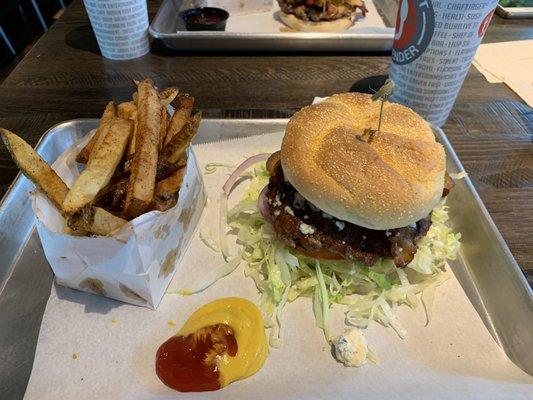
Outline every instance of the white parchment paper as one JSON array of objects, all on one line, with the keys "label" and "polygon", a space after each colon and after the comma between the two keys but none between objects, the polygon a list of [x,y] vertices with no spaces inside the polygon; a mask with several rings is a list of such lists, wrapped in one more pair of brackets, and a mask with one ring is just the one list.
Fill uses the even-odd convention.
[{"label": "white parchment paper", "polygon": [[[425,327],[425,317],[422,307],[414,311],[403,307],[398,316],[409,333],[404,341],[391,330],[374,323],[364,333],[378,359],[378,364],[368,364],[358,369],[346,368],[334,361],[321,331],[315,325],[310,299],[301,299],[287,305],[284,317],[284,343],[280,349],[272,349],[264,367],[256,375],[215,392],[194,394],[174,392],[159,381],[154,370],[155,353],[160,344],[177,331],[193,311],[207,302],[225,296],[242,296],[257,302],[259,296],[252,280],[244,277],[242,267],[202,293],[186,297],[167,293],[156,311],[119,302],[57,286],[53,288],[43,319],[32,372],[25,398],[34,399],[257,399],[527,399],[533,398],[533,378],[515,366],[495,343],[467,298],[458,281],[453,277],[437,289],[431,324]],[[197,146],[195,150],[201,169],[208,162],[241,163],[246,156],[279,149],[282,133]],[[214,269],[222,265],[222,257],[208,248],[195,236],[171,284],[170,291],[189,287],[204,280]],[[209,200],[200,224],[217,232],[218,208],[216,201],[230,170],[221,168],[214,174],[203,176]],[[339,323],[343,313],[336,309],[334,316]]]}]

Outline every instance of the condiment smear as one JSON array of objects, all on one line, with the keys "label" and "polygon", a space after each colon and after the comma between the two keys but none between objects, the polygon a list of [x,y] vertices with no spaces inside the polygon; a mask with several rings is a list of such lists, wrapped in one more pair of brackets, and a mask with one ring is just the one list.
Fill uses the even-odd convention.
[{"label": "condiment smear", "polygon": [[259,310],[250,300],[234,297],[216,300],[203,306],[192,314],[177,334],[169,339],[158,349],[156,357],[156,372],[161,381],[173,389],[184,392],[195,392],[216,390],[226,386],[234,381],[246,378],[256,373],[263,365],[268,355],[268,347],[263,326],[263,320]]}]

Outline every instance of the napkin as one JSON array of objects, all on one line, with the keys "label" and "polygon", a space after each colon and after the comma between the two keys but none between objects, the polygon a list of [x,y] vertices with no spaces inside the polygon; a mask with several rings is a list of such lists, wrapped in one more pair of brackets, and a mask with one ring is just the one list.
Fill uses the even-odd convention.
[{"label": "napkin", "polygon": [[484,44],[480,45],[474,59],[473,64],[486,78],[490,83],[505,83],[531,107],[533,107],[533,66],[533,40],[524,40],[522,41],[514,41]]},{"label": "napkin", "polygon": [[[240,296],[259,303],[259,295],[253,281],[244,275],[243,265],[200,294],[183,296],[172,293],[201,284],[218,268],[224,264],[220,254],[208,248],[195,233],[188,251],[157,311],[131,305],[57,286],[53,287],[43,319],[32,372],[25,398],[29,400],[76,399],[152,400],[205,399],[306,399],[450,399],[531,399],[533,395],[533,378],[514,365],[494,341],[454,276],[437,289],[431,323],[425,327],[425,316],[422,306],[414,310],[401,306],[398,317],[409,334],[405,340],[400,339],[393,330],[375,323],[365,330],[367,341],[378,359],[377,364],[368,364],[360,368],[347,368],[335,361],[320,329],[316,327],[310,298],[303,298],[287,305],[282,321],[284,328],[282,347],[272,350],[263,368],[252,377],[232,384],[219,391],[193,394],[175,392],[163,385],[156,376],[154,365],[157,348],[178,330],[192,312],[205,303],[225,296]],[[216,162],[237,166],[248,156],[280,149],[283,132],[194,146],[201,170],[208,163]],[[232,168],[220,167],[212,174],[204,174],[204,183],[209,200],[199,227],[210,228],[216,238],[218,223],[217,197]],[[343,311],[335,308],[332,314],[334,335],[342,324]],[[236,193],[230,197],[230,202],[237,202]]]}]

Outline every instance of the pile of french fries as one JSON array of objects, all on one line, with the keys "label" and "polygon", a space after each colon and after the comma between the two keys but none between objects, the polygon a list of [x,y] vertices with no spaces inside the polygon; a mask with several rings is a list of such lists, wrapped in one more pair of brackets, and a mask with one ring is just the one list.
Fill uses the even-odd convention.
[{"label": "pile of french fries", "polygon": [[[158,92],[152,80],[134,81],[137,89],[132,100],[116,105],[113,101],[107,104],[94,135],[76,157],[76,162],[87,164],[70,189],[48,164],[23,139],[6,129],[0,128],[0,134],[13,159],[21,170],[48,198],[66,219],[69,233],[79,235],[107,235],[141,214],[154,210],[165,211],[173,207],[177,202],[187,165],[186,150],[197,132],[201,118],[201,112],[192,114],[194,98],[186,94],[181,94],[177,88],[171,87]],[[171,118],[167,109],[170,103],[176,108]]]}]

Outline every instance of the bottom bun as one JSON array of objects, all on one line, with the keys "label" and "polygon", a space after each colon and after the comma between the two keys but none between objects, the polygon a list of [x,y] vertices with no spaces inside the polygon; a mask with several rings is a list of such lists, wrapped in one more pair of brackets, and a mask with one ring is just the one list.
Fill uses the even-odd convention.
[{"label": "bottom bun", "polygon": [[314,21],[305,21],[298,18],[291,14],[287,14],[280,11],[280,18],[287,26],[297,31],[308,32],[341,32],[349,28],[353,23],[355,17],[346,17],[334,20],[328,21],[312,22]]}]

